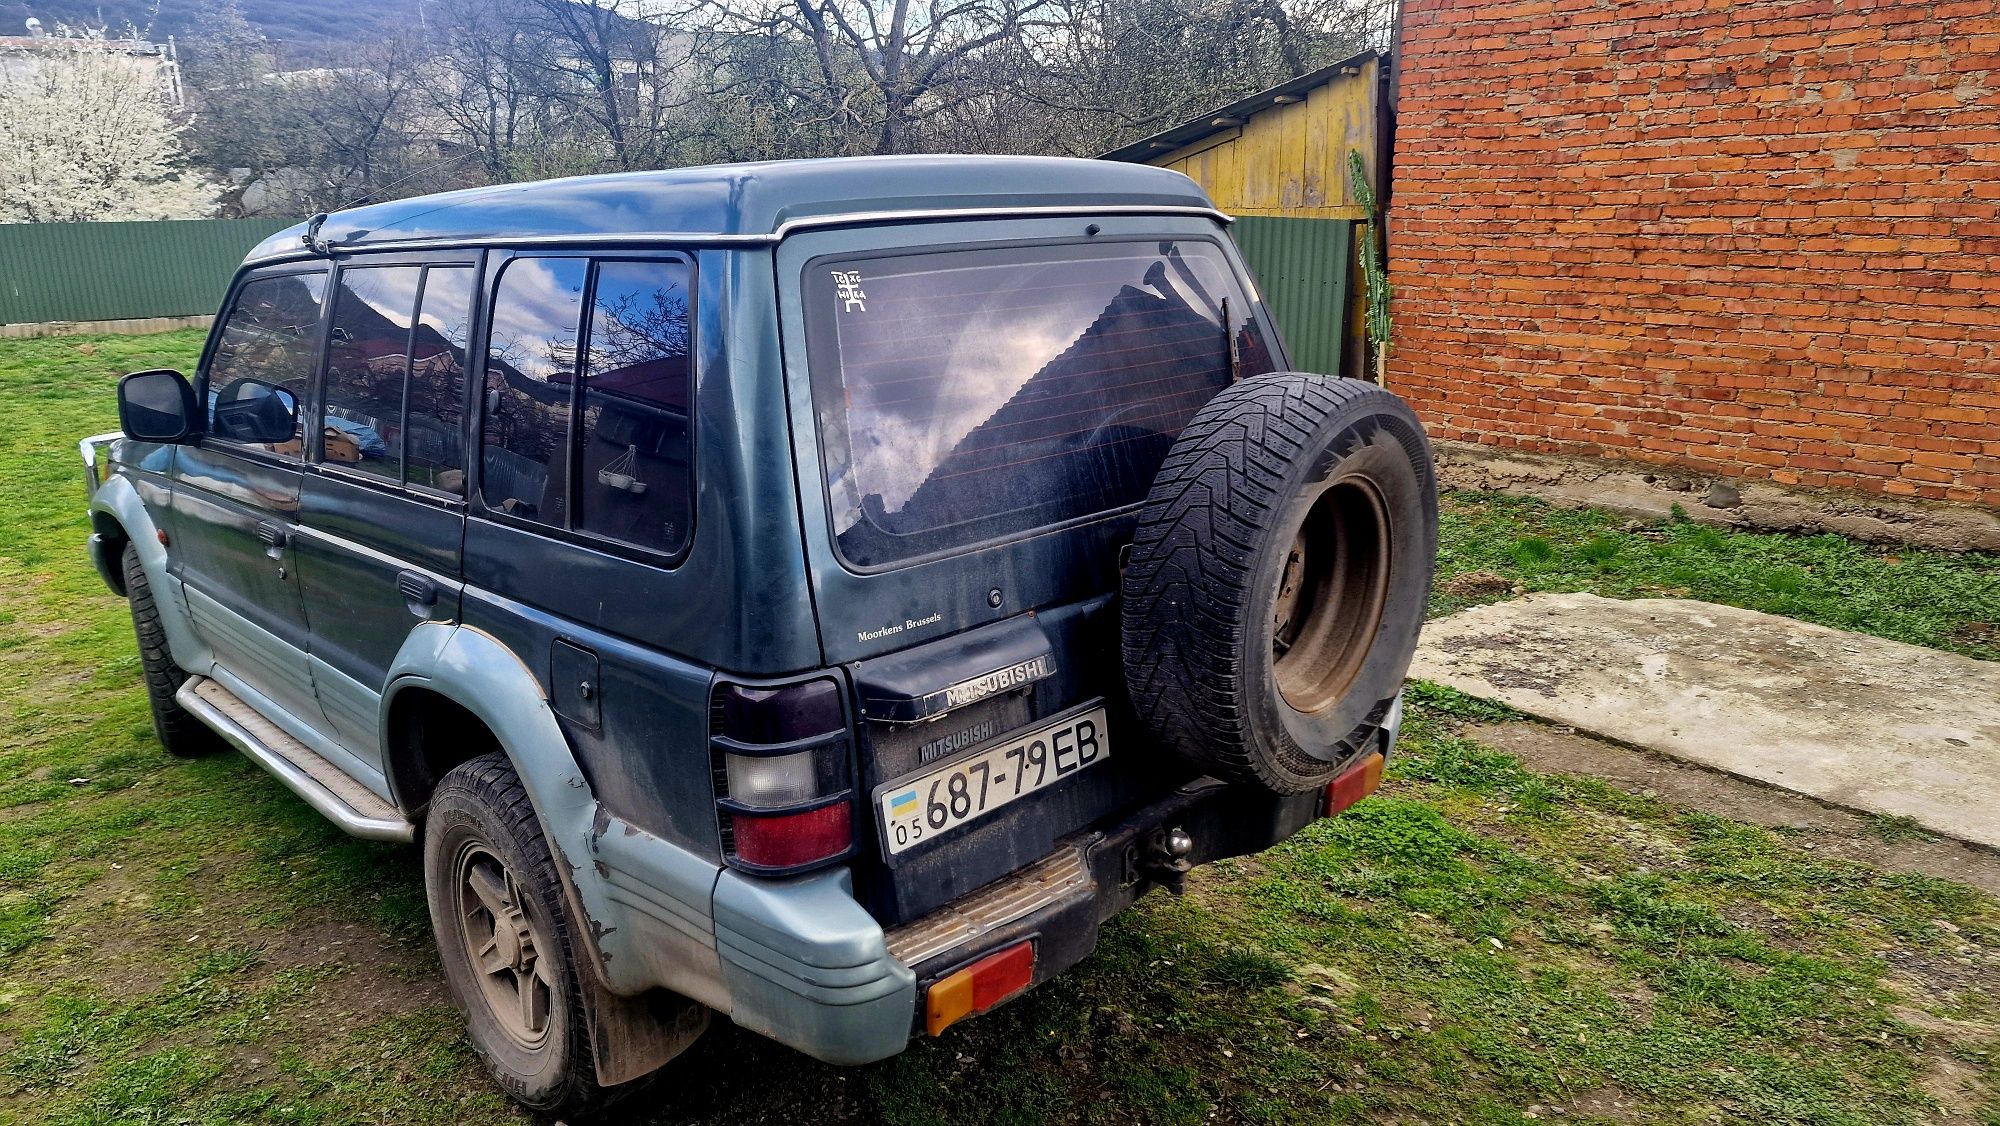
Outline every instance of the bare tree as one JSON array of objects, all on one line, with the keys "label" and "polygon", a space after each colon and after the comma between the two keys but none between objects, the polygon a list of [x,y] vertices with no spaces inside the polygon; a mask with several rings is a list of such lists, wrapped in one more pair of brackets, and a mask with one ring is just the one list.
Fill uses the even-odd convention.
[{"label": "bare tree", "polygon": [[288,187],[299,208],[407,194],[442,186],[709,161],[925,151],[1095,153],[1181,121],[1385,39],[1395,0],[429,0],[427,26],[412,38],[365,45],[333,66],[286,72],[227,0],[190,47],[198,113],[197,149],[208,162]]},{"label": "bare tree", "polygon": [[678,25],[676,9],[641,7],[627,0],[524,0],[528,28],[540,41],[540,48],[529,57],[545,78],[538,91],[595,128],[608,150],[606,165],[622,169],[655,166],[666,154],[671,139],[668,120],[692,98],[691,68],[706,48],[699,27]]},{"label": "bare tree", "polygon": [[844,151],[903,152],[920,148],[924,121],[950,112],[983,92],[967,79],[983,70],[979,64],[985,54],[1001,54],[1022,35],[1046,23],[1045,14],[1055,12],[1055,0],[784,0],[761,14],[746,13],[717,0],[724,25],[737,34],[776,42],[795,41],[807,46],[816,71],[810,81],[786,83],[786,92],[806,111],[835,126]]},{"label": "bare tree", "polygon": [[434,37],[429,65],[417,67],[415,128],[446,142],[473,148],[485,177],[496,182],[510,179],[524,131],[537,132],[537,112],[543,102],[537,82],[534,39],[526,26],[527,0],[444,0],[428,14]]},{"label": "bare tree", "polygon": [[1064,127],[1056,148],[1082,154],[1094,153],[1189,119],[1231,101],[1356,52],[1385,37],[1393,11],[1391,0],[1064,0],[1060,32],[1042,36],[1021,59],[1033,76],[1017,85],[1027,116],[1052,120]]}]

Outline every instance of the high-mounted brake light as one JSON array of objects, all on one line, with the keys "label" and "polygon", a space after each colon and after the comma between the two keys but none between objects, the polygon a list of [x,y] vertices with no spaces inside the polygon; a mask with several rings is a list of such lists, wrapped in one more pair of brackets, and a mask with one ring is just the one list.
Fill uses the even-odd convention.
[{"label": "high-mounted brake light", "polygon": [[1352,766],[1328,784],[1324,793],[1323,816],[1330,817],[1341,812],[1375,791],[1380,785],[1385,760],[1382,753],[1376,752]]},{"label": "high-mounted brake light", "polygon": [[841,685],[830,677],[774,686],[751,686],[725,682],[717,685],[712,705],[712,749],[725,856],[733,866],[766,875],[803,871],[847,855],[853,844],[853,794],[851,786],[851,741]]}]

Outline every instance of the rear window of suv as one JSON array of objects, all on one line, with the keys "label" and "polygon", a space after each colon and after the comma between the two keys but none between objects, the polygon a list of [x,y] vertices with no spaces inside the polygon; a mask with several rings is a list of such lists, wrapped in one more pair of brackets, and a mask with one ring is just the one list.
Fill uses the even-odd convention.
[{"label": "rear window of suv", "polygon": [[1232,379],[1273,370],[1272,352],[1219,245],[1199,240],[1094,241],[1084,243],[838,257],[810,263],[803,280],[808,347],[833,525],[840,554],[850,566],[873,568],[1015,535],[1135,504],[1143,498],[1168,448],[1190,417]]}]

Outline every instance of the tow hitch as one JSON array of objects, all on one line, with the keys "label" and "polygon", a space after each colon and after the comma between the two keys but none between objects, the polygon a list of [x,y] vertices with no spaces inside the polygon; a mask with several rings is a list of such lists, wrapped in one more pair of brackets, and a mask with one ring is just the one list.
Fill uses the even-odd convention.
[{"label": "tow hitch", "polygon": [[1149,832],[1143,840],[1127,847],[1126,863],[1127,885],[1135,883],[1142,879],[1164,888],[1176,896],[1183,894],[1186,877],[1193,864],[1189,859],[1194,847],[1193,837],[1184,829],[1178,826],[1171,828],[1157,828]]}]

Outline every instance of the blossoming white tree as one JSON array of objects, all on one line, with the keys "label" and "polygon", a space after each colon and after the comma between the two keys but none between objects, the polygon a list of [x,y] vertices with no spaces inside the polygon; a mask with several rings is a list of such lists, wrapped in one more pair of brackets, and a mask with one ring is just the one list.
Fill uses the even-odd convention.
[{"label": "blossoming white tree", "polygon": [[0,222],[51,222],[202,217],[214,212],[217,190],[202,177],[181,166],[179,136],[186,124],[176,121],[161,88],[148,69],[98,44],[80,43],[74,48],[9,61],[18,64],[0,69]]}]

